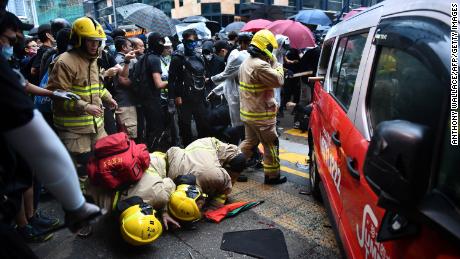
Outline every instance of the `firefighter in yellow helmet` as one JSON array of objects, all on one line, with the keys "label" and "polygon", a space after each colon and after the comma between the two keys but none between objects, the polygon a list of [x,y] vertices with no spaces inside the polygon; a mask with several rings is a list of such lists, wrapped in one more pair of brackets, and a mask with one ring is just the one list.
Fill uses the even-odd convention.
[{"label": "firefighter in yellow helmet", "polygon": [[97,60],[101,45],[106,36],[100,24],[90,17],[83,17],[76,20],[73,24],[71,32],[71,43],[74,45],[72,49],[62,54],[52,63],[47,88],[52,91],[57,90],[63,90],[71,92],[81,97],[81,100],[55,100],[53,103],[53,121],[59,136],[76,163],[78,171],[80,175],[86,175],[85,168],[89,152],[92,150],[96,140],[107,135],[104,129],[104,119],[102,102],[107,103],[111,108],[115,109],[117,104],[108,91],[104,87],[100,78],[100,71],[97,64]]},{"label": "firefighter in yellow helmet", "polygon": [[286,177],[280,175],[280,166],[278,145],[279,145],[276,129],[276,115],[279,105],[276,101],[274,95],[274,88],[281,87],[284,83],[284,73],[282,65],[277,62],[273,52],[278,46],[275,36],[268,30],[261,30],[254,35],[251,42],[248,50],[250,57],[244,61],[240,67],[239,73],[240,107],[240,116],[245,126],[245,139],[239,146],[241,150],[248,158],[252,156],[252,149],[261,142],[264,148],[263,166],[265,175],[265,184],[278,184],[286,182]]}]

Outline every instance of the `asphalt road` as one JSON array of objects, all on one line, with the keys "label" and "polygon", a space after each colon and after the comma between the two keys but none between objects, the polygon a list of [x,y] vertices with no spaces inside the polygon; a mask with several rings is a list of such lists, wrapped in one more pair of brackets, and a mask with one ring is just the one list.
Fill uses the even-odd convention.
[{"label": "asphalt road", "polygon": [[[339,258],[340,256],[331,225],[322,204],[315,202],[311,196],[300,192],[309,192],[308,179],[309,175],[306,166],[307,147],[306,134],[288,128],[292,123],[292,118],[288,116],[282,122],[281,126],[286,126],[280,140],[280,156],[283,174],[288,177],[288,183],[276,186],[263,185],[263,170],[247,170],[248,182],[236,183],[229,201],[241,201],[264,200],[263,204],[217,224],[205,221],[198,222],[195,229],[186,230],[182,229],[166,232],[153,244],[142,247],[133,247],[125,243],[120,236],[118,227],[117,219],[109,216],[100,220],[94,227],[93,233],[90,237],[83,239],[72,234],[67,230],[58,231],[50,241],[30,245],[39,258],[191,258],[190,253],[196,258],[249,258],[248,256],[226,251],[220,249],[223,233],[236,231],[257,229],[276,228],[280,229],[284,234],[290,258]],[[56,201],[51,198],[40,204],[46,215],[58,215],[63,221],[63,214]]]}]

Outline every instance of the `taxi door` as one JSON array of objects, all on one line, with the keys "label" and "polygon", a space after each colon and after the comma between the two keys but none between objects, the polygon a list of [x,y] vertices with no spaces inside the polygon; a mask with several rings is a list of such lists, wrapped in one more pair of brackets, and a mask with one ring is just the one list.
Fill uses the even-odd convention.
[{"label": "taxi door", "polygon": [[[448,48],[448,28],[438,21],[421,18],[401,16],[382,20],[376,29],[371,31],[368,41],[370,48],[362,80],[360,94],[353,128],[343,144],[348,173],[343,173],[342,196],[343,209],[341,215],[341,220],[350,250],[349,256],[355,258],[436,258],[448,254],[449,242],[437,231],[425,224],[418,224],[419,234],[412,234],[406,237],[382,242],[377,241],[385,210],[378,206],[378,197],[372,190],[364,176],[363,168],[370,139],[378,124],[383,121],[396,120],[405,120],[427,126],[435,132],[439,132],[439,125],[446,125],[442,121],[445,101],[449,87],[443,81],[448,75],[443,63],[449,59],[435,52]],[[420,180],[428,183],[429,179],[420,173]],[[434,49],[427,48],[431,43]]]}]

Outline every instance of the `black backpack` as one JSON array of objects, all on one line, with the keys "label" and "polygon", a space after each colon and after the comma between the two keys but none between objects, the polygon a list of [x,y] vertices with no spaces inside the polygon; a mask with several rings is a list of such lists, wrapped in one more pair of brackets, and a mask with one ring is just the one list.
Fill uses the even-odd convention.
[{"label": "black backpack", "polygon": [[142,101],[147,99],[153,96],[153,89],[151,76],[147,75],[148,60],[148,56],[154,53],[146,53],[136,62],[129,72],[129,78],[131,82],[133,91],[138,100]]}]

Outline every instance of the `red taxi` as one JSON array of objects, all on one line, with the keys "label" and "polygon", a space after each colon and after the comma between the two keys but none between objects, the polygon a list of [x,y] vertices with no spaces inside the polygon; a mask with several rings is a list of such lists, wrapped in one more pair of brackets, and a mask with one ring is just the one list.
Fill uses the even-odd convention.
[{"label": "red taxi", "polygon": [[314,197],[324,201],[344,253],[349,258],[460,258],[460,147],[451,145],[450,88],[451,6],[449,1],[413,0],[409,1],[391,0],[377,4],[330,29],[324,41],[313,94],[313,110],[310,118],[309,133],[311,144],[310,180]]}]

